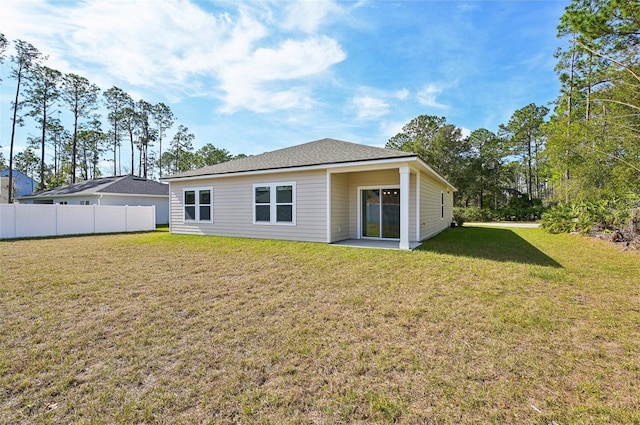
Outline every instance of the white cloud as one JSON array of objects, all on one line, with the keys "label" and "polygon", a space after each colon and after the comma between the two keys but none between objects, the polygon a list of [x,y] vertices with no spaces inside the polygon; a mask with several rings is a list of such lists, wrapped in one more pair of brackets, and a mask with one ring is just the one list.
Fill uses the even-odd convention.
[{"label": "white cloud", "polygon": [[[334,64],[343,60],[346,56],[336,41],[327,37],[318,37],[300,41],[288,40],[275,48],[260,48],[244,59],[232,62],[223,67],[219,75],[226,105],[223,109],[224,112],[232,112],[243,107],[258,112],[266,112],[276,109],[285,109],[295,107],[307,107],[313,102],[310,96],[311,88],[302,85],[301,79],[312,77],[321,73]],[[296,80],[299,85],[290,87]],[[283,90],[283,82],[289,82]]]},{"label": "white cloud", "polygon": [[327,16],[332,13],[340,13],[340,7],[332,1],[317,1],[300,0],[288,3],[285,13],[285,17],[282,23],[282,28],[288,30],[299,30],[310,34],[316,32]]},{"label": "white cloud", "polygon": [[[16,33],[50,56],[50,63],[65,72],[79,72],[90,69],[92,73],[106,75],[131,84],[149,86],[160,83],[183,84],[194,75],[213,73],[218,65],[226,61],[241,58],[249,52],[255,42],[265,36],[266,30],[260,23],[241,13],[235,20],[226,14],[213,15],[204,11],[194,4],[185,0],[175,1],[165,0],[134,2],[117,2],[99,0],[76,3],[60,3],[28,0],[23,2],[6,2],[8,18],[0,21],[6,34]],[[33,25],[33,22],[43,22],[43,25]]]},{"label": "white cloud", "polygon": [[402,89],[397,91],[394,94],[395,97],[400,100],[404,100],[408,98],[410,94],[409,90],[408,90],[405,88]]},{"label": "white cloud", "polygon": [[383,122],[380,128],[383,138],[389,139],[398,134],[402,132],[403,128],[407,123],[409,121],[392,121],[388,122]]},{"label": "white cloud", "polygon": [[267,31],[260,23],[242,13],[235,20],[225,13],[215,16],[204,11],[192,3],[185,1],[174,2],[166,0],[150,2],[112,2],[103,0],[85,3],[81,7],[69,11],[66,25],[72,29],[67,36],[72,55],[90,64],[102,65],[108,74],[133,85],[151,86],[164,85],[183,87],[188,86],[195,77],[212,75],[225,62],[241,59],[251,51],[254,43],[266,35]]},{"label": "white cloud", "polygon": [[398,101],[404,101],[410,98],[411,94],[408,89],[404,88],[396,90],[388,90],[375,87],[361,86],[355,89],[356,93],[347,106],[347,109],[355,112],[357,118],[363,120],[375,119],[387,115],[391,113],[392,107],[397,106]]},{"label": "white cloud", "polygon": [[[301,39],[290,38],[283,42],[272,34],[275,28],[268,28],[270,8],[280,6],[265,4],[266,9],[239,7],[236,14],[208,12],[194,2],[183,0],[167,0],[114,2],[109,0],[95,0],[76,3],[61,3],[38,0],[4,2],[0,26],[9,38],[15,33],[51,56],[48,65],[65,72],[79,73],[104,88],[114,85],[160,89],[174,99],[178,96],[213,96],[224,101],[223,110],[232,111],[242,108],[262,112],[268,110],[298,107],[312,103],[313,80],[309,78],[322,73],[335,64],[345,59],[346,55],[336,40],[320,35],[306,35]],[[308,32],[316,29],[325,15],[338,6],[321,2],[301,2],[288,8],[289,26]]]},{"label": "white cloud", "polygon": [[448,106],[438,102],[436,97],[441,94],[445,87],[444,85],[431,83],[433,84],[428,84],[421,90],[417,94],[417,98],[419,103],[424,106],[435,108],[444,109],[448,108]]},{"label": "white cloud", "polygon": [[359,119],[374,119],[387,114],[389,111],[389,104],[381,99],[368,96],[362,96],[353,98],[353,104],[356,110],[356,114]]},{"label": "white cloud", "polygon": [[478,4],[476,3],[463,2],[456,5],[457,10],[461,12],[466,12],[473,11],[478,9]]}]

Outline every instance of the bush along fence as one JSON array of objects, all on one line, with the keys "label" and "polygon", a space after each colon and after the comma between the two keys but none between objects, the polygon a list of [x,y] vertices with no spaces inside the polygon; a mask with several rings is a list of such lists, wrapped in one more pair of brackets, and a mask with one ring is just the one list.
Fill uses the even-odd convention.
[{"label": "bush along fence", "polygon": [[70,205],[0,204],[0,239],[5,239],[102,233],[150,231],[155,229],[155,206],[112,206],[90,205]]}]

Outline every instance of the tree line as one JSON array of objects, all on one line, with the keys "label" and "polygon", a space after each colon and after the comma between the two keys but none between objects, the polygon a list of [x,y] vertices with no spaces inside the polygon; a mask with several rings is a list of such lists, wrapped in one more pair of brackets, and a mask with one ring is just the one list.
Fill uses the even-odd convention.
[{"label": "tree line", "polygon": [[[0,169],[9,168],[9,180],[13,182],[13,169],[21,171],[38,181],[37,191],[107,175],[137,174],[148,179],[226,161],[243,155],[234,156],[229,152],[208,143],[197,150],[192,146],[196,136],[183,125],[178,125],[173,138],[168,138],[167,134],[178,121],[169,106],[161,102],[153,104],[143,99],[136,101],[121,88],[114,86],[104,91],[84,77],[73,73],[64,74],[45,65],[47,57],[31,44],[22,40],[14,40],[13,45],[14,53],[7,58],[10,42],[0,32],[0,65],[9,67],[8,77],[16,82],[15,98],[11,103],[12,117],[8,159],[0,151]],[[28,136],[26,149],[16,153],[16,128],[25,125],[28,119],[33,120],[40,134]],[[130,158],[121,159],[122,144],[128,144],[131,153]],[[97,112],[102,105],[107,111],[105,119]],[[13,184],[9,184],[9,201],[13,201]],[[62,112],[69,118],[64,124],[61,118]],[[105,161],[111,162],[107,170],[102,167]]]},{"label": "tree line", "polygon": [[640,3],[621,0],[574,0],[565,10],[558,26],[558,38],[564,42],[555,55],[558,61],[556,68],[561,84],[561,91],[550,107],[530,104],[514,112],[509,121],[499,126],[497,133],[481,128],[464,137],[460,128],[447,122],[445,117],[422,115],[410,121],[400,132],[388,141],[386,147],[418,153],[426,162],[458,188],[456,206],[497,209],[517,205],[527,206],[620,197],[636,203],[640,197],[640,28]]},{"label": "tree line", "polygon": [[386,145],[387,148],[417,153],[427,164],[444,177],[458,189],[455,198],[456,206],[500,209],[510,205],[532,206],[540,203],[543,198],[548,198],[553,192],[549,178],[548,167],[544,152],[545,137],[541,129],[545,117],[549,111],[548,107],[531,104],[515,111],[508,123],[500,125],[497,134],[484,128],[472,131],[468,136],[464,136],[461,128],[447,122],[446,118],[430,115],[422,115],[415,118],[403,127],[401,132],[389,139]]},{"label": "tree line", "polygon": [[[547,204],[605,198],[620,198],[636,200],[640,197],[640,31],[640,3],[623,0],[573,0],[561,18],[558,27],[558,36],[563,46],[555,53],[561,89],[557,99],[548,106],[529,104],[514,112],[508,122],[500,125],[496,133],[482,127],[464,136],[461,128],[438,116],[421,115],[408,122],[400,133],[388,140],[387,147],[417,153],[432,167],[457,187],[456,205],[484,209]],[[176,120],[168,105],[140,100],[136,102],[123,90],[113,87],[103,92],[84,77],[59,72],[43,65],[45,57],[29,43],[17,39],[14,43],[15,54],[9,57],[10,76],[16,83],[9,161],[0,156],[0,166],[12,166],[37,177],[39,189],[101,176],[100,164],[106,155],[112,164],[112,175],[122,174],[122,169],[145,177],[177,172],[232,159],[230,152],[207,143],[196,152],[193,147],[194,134],[180,124],[171,140],[166,137]],[[29,140],[29,148],[14,156],[15,128],[29,118],[34,120],[41,132]],[[72,115],[71,126],[64,128],[56,105],[61,105]],[[9,42],[0,33],[0,63],[4,61]],[[130,162],[121,160],[119,154],[123,142],[131,148]],[[101,101],[107,110],[106,125],[96,111]],[[53,152],[53,162],[46,163],[45,150]]]}]

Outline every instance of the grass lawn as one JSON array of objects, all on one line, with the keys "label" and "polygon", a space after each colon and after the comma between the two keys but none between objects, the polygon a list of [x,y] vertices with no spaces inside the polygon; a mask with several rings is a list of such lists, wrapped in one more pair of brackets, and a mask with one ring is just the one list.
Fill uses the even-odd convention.
[{"label": "grass lawn", "polygon": [[640,423],[640,253],[620,251],[604,242],[577,236],[547,234],[539,229],[477,228],[452,228],[412,252],[360,249],[314,244],[174,235],[162,232],[0,242],[0,423],[243,423],[250,424],[429,423],[527,423],[531,424]]}]

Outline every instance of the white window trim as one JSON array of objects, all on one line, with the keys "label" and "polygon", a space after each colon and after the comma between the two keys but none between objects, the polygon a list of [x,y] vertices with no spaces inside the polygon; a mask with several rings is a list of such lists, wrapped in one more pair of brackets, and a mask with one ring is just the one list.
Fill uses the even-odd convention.
[{"label": "white window trim", "polygon": [[[183,219],[183,223],[213,223],[213,209],[214,201],[213,196],[214,194],[212,185],[205,187],[189,187],[183,188],[182,195],[182,202],[181,200],[182,207]],[[200,220],[200,201],[199,192],[203,190],[210,190],[210,204],[208,204],[210,207],[210,220]],[[186,216],[185,209],[187,205],[184,203],[185,197],[185,191],[195,191],[195,205],[194,203],[196,219],[188,219]]]},{"label": "white window trim", "polygon": [[[295,226],[296,224],[297,209],[296,196],[296,182],[271,182],[269,183],[257,183],[252,185],[252,200],[253,220],[253,224],[262,225]],[[276,190],[277,186],[292,186],[292,222],[277,222],[277,213]],[[262,221],[256,221],[256,200],[255,195],[258,187],[270,187],[270,222]]]}]

